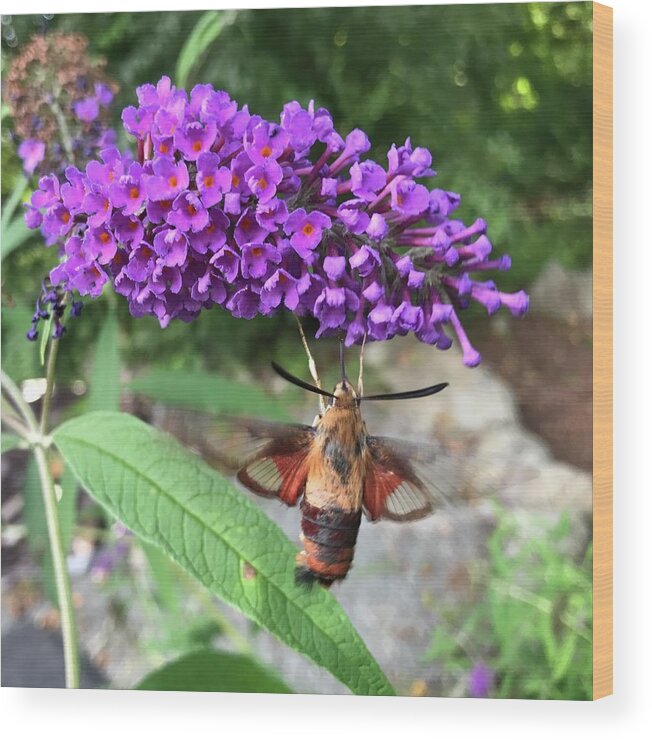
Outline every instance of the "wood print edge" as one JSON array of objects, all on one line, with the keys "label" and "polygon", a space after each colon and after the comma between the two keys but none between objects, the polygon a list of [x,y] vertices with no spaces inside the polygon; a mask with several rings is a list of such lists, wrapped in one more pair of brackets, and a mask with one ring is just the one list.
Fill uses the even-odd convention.
[{"label": "wood print edge", "polygon": [[613,694],[613,364],[613,12],[612,8],[593,2],[593,400],[593,557],[593,700]]}]

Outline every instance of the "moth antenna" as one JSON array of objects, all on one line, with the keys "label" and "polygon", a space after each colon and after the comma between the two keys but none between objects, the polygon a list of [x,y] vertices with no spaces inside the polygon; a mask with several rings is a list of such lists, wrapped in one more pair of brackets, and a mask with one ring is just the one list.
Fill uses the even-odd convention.
[{"label": "moth antenna", "polygon": [[363,395],[363,378],[364,356],[364,351],[365,347],[367,334],[365,330],[361,346],[359,362],[359,371],[357,393],[359,399],[361,399]]},{"label": "moth antenna", "polygon": [[420,389],[395,393],[381,394],[363,397],[359,400],[403,400],[421,398],[436,394],[443,390],[449,385],[445,382],[436,385]]},{"label": "moth antenna", "polygon": [[[309,371],[320,393],[321,393],[322,388],[320,379],[314,359],[310,351],[308,343],[300,320],[298,316],[294,314],[297,322],[303,346],[308,359],[308,365]],[[326,405],[321,394],[320,396],[319,402],[322,415],[326,412]]]},{"label": "moth antenna", "polygon": [[345,366],[344,361],[344,344],[342,338],[340,338],[339,343],[339,351],[340,371],[341,379],[344,380],[346,376]]},{"label": "moth antenna", "polygon": [[293,375],[273,361],[270,364],[276,373],[289,382],[297,386],[314,393],[331,398],[336,398],[333,394],[323,389],[314,386],[300,379]]}]

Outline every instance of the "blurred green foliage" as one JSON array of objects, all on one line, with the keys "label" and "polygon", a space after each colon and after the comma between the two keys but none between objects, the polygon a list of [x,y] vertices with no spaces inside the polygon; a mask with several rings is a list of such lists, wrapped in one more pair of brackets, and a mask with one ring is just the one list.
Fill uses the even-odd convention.
[{"label": "blurred green foliage", "polygon": [[488,558],[471,570],[470,602],[440,610],[427,659],[438,662],[445,673],[462,683],[475,664],[483,663],[489,666],[495,676],[489,696],[499,698],[592,700],[592,547],[588,547],[579,563],[563,552],[569,533],[569,518],[565,514],[555,526],[547,528],[537,537],[524,537],[513,515],[500,511],[496,529],[488,541]]},{"label": "blurred green foliage", "polygon": [[[497,251],[513,255],[513,270],[500,278],[507,289],[526,288],[546,262],[553,258],[568,266],[588,266],[591,260],[592,92],[591,3],[512,4],[508,5],[327,8],[224,12],[219,25],[213,12],[125,13],[56,16],[45,26],[87,34],[92,54],[107,58],[109,72],[122,87],[115,105],[115,125],[120,128],[119,111],[135,101],[135,86],[181,70],[189,86],[201,81],[213,83],[264,116],[277,117],[284,103],[294,98],[305,104],[312,98],[332,112],[338,130],[345,132],[358,125],[367,131],[374,145],[370,155],[383,162],[388,145],[410,136],[415,144],[431,147],[437,172],[436,185],[462,193],[461,218],[485,217]],[[161,331],[153,318],[131,320],[120,305],[117,316],[127,336],[125,361],[136,366],[154,356],[171,368],[222,369],[258,361],[260,342],[265,341],[265,361],[279,356],[292,368],[304,363],[291,316],[237,323],[222,310],[208,312],[190,326],[178,324]],[[3,265],[3,305],[5,309],[4,355],[17,379],[33,371],[22,339],[40,279],[56,258],[34,237],[8,256]],[[77,372],[107,310],[101,301],[87,306],[85,319],[70,325],[61,373]],[[44,24],[42,16],[15,16],[12,20],[18,43],[14,48],[2,47],[2,68]],[[2,193],[8,197],[20,172],[13,146],[2,147]],[[183,46],[189,38],[199,39],[194,57]],[[10,123],[2,129],[6,144]]]}]

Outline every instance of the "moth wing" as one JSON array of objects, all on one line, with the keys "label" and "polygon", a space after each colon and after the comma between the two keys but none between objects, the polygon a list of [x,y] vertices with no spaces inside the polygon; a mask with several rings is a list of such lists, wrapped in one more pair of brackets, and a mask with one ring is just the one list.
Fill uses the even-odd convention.
[{"label": "moth wing", "polygon": [[251,491],[260,495],[270,497],[278,497],[289,506],[294,506],[303,493],[307,478],[307,470],[306,461],[314,439],[314,429],[308,426],[284,424],[280,425],[254,420],[247,423],[247,433],[252,437],[251,446],[256,450],[242,466],[237,473],[238,480]]},{"label": "moth wing", "polygon": [[[445,461],[441,449],[434,445],[413,443],[390,438],[368,436],[366,440],[368,453],[363,492],[363,509],[370,520],[388,519],[398,521],[420,520],[451,501],[453,485],[446,482],[443,470]],[[434,483],[435,476],[441,480],[439,484]]]},{"label": "moth wing", "polygon": [[258,495],[279,498],[290,506],[295,506],[304,489],[307,475],[305,463],[314,438],[314,428],[310,426],[268,421],[247,417],[225,418],[217,419],[200,414],[193,416],[191,424],[175,425],[171,431],[185,442],[196,449],[205,460],[214,467],[232,474],[247,488]]}]

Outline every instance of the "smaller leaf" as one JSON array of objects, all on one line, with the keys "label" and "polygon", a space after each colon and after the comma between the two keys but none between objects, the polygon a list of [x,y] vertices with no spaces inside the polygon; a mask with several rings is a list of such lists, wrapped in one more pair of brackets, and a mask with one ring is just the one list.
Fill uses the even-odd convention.
[{"label": "smaller leaf", "polygon": [[224,27],[233,21],[235,15],[234,11],[215,11],[211,10],[204,13],[200,18],[187,39],[179,54],[175,73],[176,83],[179,87],[184,87],[194,66],[210,45],[220,34]]},{"label": "smaller leaf", "polygon": [[27,449],[27,443],[17,435],[1,433],[1,448],[0,453],[2,454],[17,449]]},{"label": "smaller leaf", "polygon": [[22,216],[19,216],[2,228],[2,241],[1,246],[0,257],[2,260],[28,240],[32,233],[27,227],[24,222]]},{"label": "smaller leaf", "polygon": [[47,345],[52,333],[53,313],[51,312],[44,325],[40,328],[41,334],[39,355],[41,367],[45,365],[45,357]]},{"label": "smaller leaf", "polygon": [[9,226],[14,224],[18,220],[25,225],[21,216],[12,221],[13,214],[23,195],[27,186],[28,181],[23,173],[18,178],[11,194],[3,203],[1,225],[3,233],[3,241],[6,232]]},{"label": "smaller leaf", "polygon": [[139,690],[166,691],[189,691],[259,693],[292,693],[291,689],[277,676],[250,657],[226,652],[205,649],[187,654],[155,671],[146,676],[135,688]]}]

